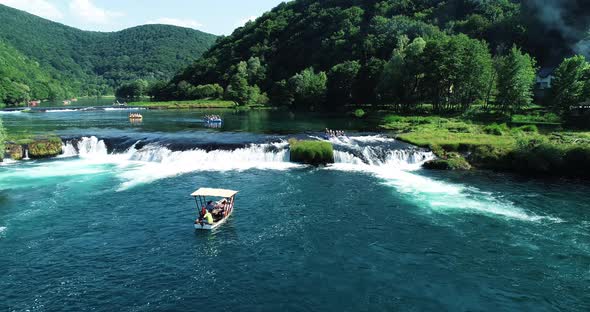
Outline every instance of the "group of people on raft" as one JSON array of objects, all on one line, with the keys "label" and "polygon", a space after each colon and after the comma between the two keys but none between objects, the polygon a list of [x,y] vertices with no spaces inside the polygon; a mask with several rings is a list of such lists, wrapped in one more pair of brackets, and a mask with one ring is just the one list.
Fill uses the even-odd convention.
[{"label": "group of people on raft", "polygon": [[204,118],[205,122],[221,122],[222,120],[220,116],[218,115],[206,115]]},{"label": "group of people on raft", "polygon": [[144,117],[141,114],[137,113],[130,113],[129,116],[130,119],[141,119]]},{"label": "group of people on raft", "polygon": [[327,128],[326,127],[325,132],[326,137],[341,137],[346,136],[345,131],[341,130],[332,130]]},{"label": "group of people on raft", "polygon": [[199,217],[196,221],[197,224],[204,224],[213,225],[215,221],[217,221],[221,219],[225,216],[225,212],[229,203],[228,199],[224,199],[220,202],[208,201],[206,205],[202,207],[200,212]]}]

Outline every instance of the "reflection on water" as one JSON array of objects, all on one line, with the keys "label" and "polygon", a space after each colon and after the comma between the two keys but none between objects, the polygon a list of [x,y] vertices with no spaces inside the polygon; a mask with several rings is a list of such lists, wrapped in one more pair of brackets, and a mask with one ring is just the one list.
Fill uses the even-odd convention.
[{"label": "reflection on water", "polygon": [[[378,116],[359,119],[351,116],[314,113],[295,113],[283,111],[260,110],[141,110],[144,120],[140,126],[135,129],[145,132],[155,132],[202,131],[206,129],[225,132],[239,132],[285,134],[322,131],[326,128],[366,131],[378,128],[379,120]],[[83,129],[100,129],[104,134],[109,130],[124,130],[130,127],[128,116],[130,109],[114,108],[103,108],[98,110],[94,109],[86,110],[58,110],[42,113],[12,113],[0,115],[8,132],[19,133],[45,133],[52,131],[61,134],[74,133]],[[203,122],[203,117],[208,114],[220,115],[224,121],[222,127],[211,127]]]}]

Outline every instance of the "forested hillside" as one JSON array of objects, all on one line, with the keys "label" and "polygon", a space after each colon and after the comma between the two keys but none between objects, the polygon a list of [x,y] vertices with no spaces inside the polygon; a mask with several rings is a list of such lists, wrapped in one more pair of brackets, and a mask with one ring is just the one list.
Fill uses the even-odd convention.
[{"label": "forested hillside", "polygon": [[[170,84],[152,90],[152,96],[159,98],[190,98],[198,94],[194,92],[198,86],[218,84],[226,89],[226,97],[241,103],[262,102],[269,96],[274,105],[288,105],[317,106],[326,103],[373,103],[377,101],[402,102],[438,102],[443,106],[496,99],[497,91],[502,92],[502,84],[496,86],[498,77],[522,80],[523,90],[503,90],[511,94],[522,93],[521,99],[526,103],[531,91],[535,66],[557,66],[565,56],[585,52],[585,33],[590,21],[583,12],[589,12],[590,5],[583,1],[488,0],[328,0],[324,1],[298,0],[280,5],[256,20],[237,30],[230,36],[221,39],[198,61],[177,75]],[[509,70],[511,65],[520,70],[517,77],[508,77],[501,70]]]},{"label": "forested hillside", "polygon": [[112,93],[114,88],[127,81],[138,79],[170,79],[176,72],[197,59],[215,42],[216,37],[196,30],[166,25],[146,25],[111,33],[106,33],[83,31],[44,19],[0,4],[0,39],[12,46],[25,56],[38,62],[42,69],[65,78],[71,84],[78,85],[77,90],[72,90],[75,95],[81,95],[103,93]]},{"label": "forested hillside", "polygon": [[41,99],[52,98],[63,98],[72,93],[73,86],[63,82],[59,76],[53,76],[47,68],[42,68],[38,62],[31,60],[12,47],[0,41],[0,103],[14,104],[33,98]]}]

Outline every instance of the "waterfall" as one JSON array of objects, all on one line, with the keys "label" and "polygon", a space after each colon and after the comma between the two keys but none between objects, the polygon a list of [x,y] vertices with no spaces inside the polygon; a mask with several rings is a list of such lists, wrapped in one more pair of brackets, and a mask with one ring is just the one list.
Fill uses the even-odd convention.
[{"label": "waterfall", "polygon": [[174,164],[178,166],[184,165],[192,168],[195,164],[207,164],[211,165],[216,164],[223,167],[232,166],[239,166],[239,164],[266,163],[287,163],[290,161],[289,156],[288,143],[284,142],[261,144],[250,144],[244,147],[231,150],[227,150],[221,149],[209,151],[197,148],[183,151],[174,151],[165,146],[155,143],[149,144],[137,149],[137,143],[130,147],[124,153],[115,153],[109,154],[105,142],[95,137],[85,137],[75,141],[69,141],[62,145],[63,153],[61,157],[69,157],[78,156],[81,158],[102,158],[107,157],[116,158],[120,161],[144,162],[151,163]]},{"label": "waterfall", "polygon": [[73,157],[78,155],[77,149],[74,146],[71,142],[65,142],[67,143],[62,143],[62,155],[59,157]]},{"label": "waterfall", "polygon": [[77,148],[79,156],[84,158],[105,156],[108,154],[105,142],[93,136],[89,138],[87,137],[82,138],[78,143]]},{"label": "waterfall", "polygon": [[25,150],[25,154],[23,160],[30,160],[29,155],[29,151],[27,147]]},{"label": "waterfall", "polygon": [[[180,151],[175,151],[166,146],[156,143],[151,143],[140,148],[136,148],[137,143],[122,152],[109,154],[105,142],[93,136],[65,142],[62,147],[63,153],[61,157],[75,157],[97,159],[106,157],[115,158],[119,161],[124,161],[156,163],[194,168],[199,165],[201,169],[213,170],[238,169],[257,167],[271,167],[275,164],[284,164],[290,162],[288,143],[284,141],[274,143],[256,144],[249,144],[241,148],[205,150],[198,148]],[[353,137],[343,143],[339,142],[334,143],[334,156],[336,164],[359,165],[377,168],[392,168],[410,170],[417,169],[425,162],[435,158],[432,152],[407,146],[388,146],[395,140],[372,136],[374,137]]]}]

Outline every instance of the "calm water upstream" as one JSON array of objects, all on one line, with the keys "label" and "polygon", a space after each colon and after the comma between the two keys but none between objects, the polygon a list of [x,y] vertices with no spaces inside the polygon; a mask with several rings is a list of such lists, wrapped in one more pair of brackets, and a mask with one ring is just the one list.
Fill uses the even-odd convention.
[{"label": "calm water upstream", "polygon": [[[514,176],[480,172],[470,173],[428,172],[418,168],[433,155],[371,131],[377,121],[361,122],[342,117],[258,111],[246,112],[220,111],[226,122],[221,129],[206,129],[200,118],[211,111],[143,111],[144,123],[130,124],[125,110],[93,110],[39,113],[0,113],[5,126],[12,133],[55,133],[67,139],[62,157],[46,161],[8,162],[0,167],[0,311],[153,311],[157,310],[282,311],[590,311],[590,187],[582,182],[525,180]],[[197,211],[189,194],[201,185],[239,190],[235,213],[224,226],[212,233],[197,232],[191,227]],[[312,168],[288,162],[288,137],[317,137],[323,128],[352,129],[347,139],[334,140],[337,163],[327,168]]]}]

